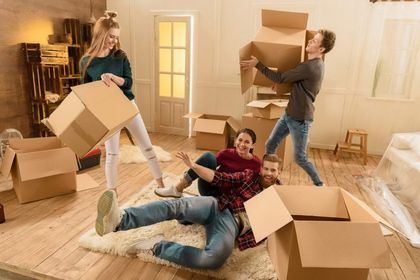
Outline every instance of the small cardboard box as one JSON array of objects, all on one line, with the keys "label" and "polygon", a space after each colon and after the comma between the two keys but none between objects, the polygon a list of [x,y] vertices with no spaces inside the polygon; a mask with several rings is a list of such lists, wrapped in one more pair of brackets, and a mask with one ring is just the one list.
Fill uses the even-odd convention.
[{"label": "small cardboard box", "polygon": [[72,91],[50,116],[42,122],[60,139],[80,157],[82,157],[91,150],[106,140],[116,132],[126,125],[138,112],[137,108],[127,99],[117,85],[113,83],[108,87],[101,81],[94,82],[72,87]]},{"label": "small cardboard box", "polygon": [[288,100],[274,99],[272,100],[254,100],[247,104],[247,106],[251,108],[251,112],[253,113],[253,116],[258,117],[269,119],[277,119],[281,117],[281,115],[284,113],[286,106],[287,108]]},{"label": "small cardboard box", "polygon": [[69,193],[76,191],[76,171],[78,167],[75,154],[70,148],[64,147],[61,141],[55,137],[42,138],[10,139],[1,168],[2,175],[7,176],[11,173],[15,192],[20,203],[24,203],[43,199]]},{"label": "small cardboard box", "polygon": [[225,149],[228,144],[230,135],[237,132],[241,126],[230,116],[217,115],[213,115],[198,113],[190,113],[182,117],[196,120],[192,131],[196,132],[196,148],[200,149],[209,150],[218,150]]},{"label": "small cardboard box", "polygon": [[267,245],[268,251],[279,279],[314,280],[366,280],[369,273],[369,268],[385,268],[391,266],[387,244],[382,234],[379,223],[362,204],[349,193],[337,187],[291,186],[272,186],[246,202],[245,207],[257,243],[268,236]]},{"label": "small cardboard box", "polygon": [[[256,143],[254,145],[254,149],[253,153],[262,159],[262,158],[265,153],[265,143],[270,135],[278,119],[267,119],[253,116],[253,113],[247,113],[242,116],[242,128],[250,128],[256,133],[257,139]],[[289,134],[279,145],[277,149],[277,154],[282,160],[281,170],[289,166],[293,159],[293,146],[291,141],[291,137]]]}]

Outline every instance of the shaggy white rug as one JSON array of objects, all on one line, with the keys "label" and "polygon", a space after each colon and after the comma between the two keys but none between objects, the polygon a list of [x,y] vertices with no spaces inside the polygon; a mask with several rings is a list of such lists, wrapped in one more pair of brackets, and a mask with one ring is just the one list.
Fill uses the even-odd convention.
[{"label": "shaggy white rug", "polygon": [[[139,147],[135,145],[122,145],[120,148],[120,162],[123,163],[142,163],[147,161],[143,155]],[[161,147],[157,146],[153,146],[154,149],[157,156],[158,160],[162,162],[171,161],[172,158],[170,153],[165,151]]]},{"label": "shaggy white rug", "polygon": [[[125,256],[125,252],[128,246],[137,240],[149,238],[157,234],[163,234],[166,240],[174,241],[186,245],[194,246],[203,248],[205,244],[205,234],[203,226],[199,225],[180,225],[176,220],[172,220],[149,226],[133,230],[111,233],[101,237],[97,235],[93,228],[80,237],[79,242],[82,247],[95,251]],[[267,252],[265,243],[257,247],[241,251],[236,248],[223,266],[216,270],[208,270],[188,269],[155,257],[146,253],[137,254],[139,258],[144,261],[167,265],[222,279],[277,279],[270,259]],[[143,204],[155,200],[164,199],[156,196],[153,192],[155,185],[152,181],[121,208],[134,205]],[[178,176],[171,174],[164,174],[164,180],[166,185],[174,184],[179,180]],[[196,182],[187,190],[192,193],[198,193]]]}]

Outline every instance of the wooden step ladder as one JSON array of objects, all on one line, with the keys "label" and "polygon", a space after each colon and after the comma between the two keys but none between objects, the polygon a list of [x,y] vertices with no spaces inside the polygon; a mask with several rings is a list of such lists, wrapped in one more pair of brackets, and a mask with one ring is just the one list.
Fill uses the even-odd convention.
[{"label": "wooden step ladder", "polygon": [[[363,162],[365,166],[367,163],[367,138],[368,134],[365,130],[361,129],[348,129],[346,135],[345,141],[340,141],[336,144],[334,152],[337,161],[339,158],[339,154],[342,152],[346,152],[359,154],[364,157],[363,158]],[[352,138],[359,138],[359,142],[354,143]]]}]

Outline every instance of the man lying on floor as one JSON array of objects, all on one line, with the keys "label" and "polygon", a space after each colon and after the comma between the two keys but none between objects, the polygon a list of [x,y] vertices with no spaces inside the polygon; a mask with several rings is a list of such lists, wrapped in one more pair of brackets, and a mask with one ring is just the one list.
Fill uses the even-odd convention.
[{"label": "man lying on floor", "polygon": [[190,168],[194,170],[201,178],[209,182],[221,191],[221,195],[216,198],[211,196],[205,196],[191,197],[153,202],[120,210],[115,192],[111,190],[106,191],[99,199],[97,208],[96,231],[100,236],[112,232],[132,229],[174,219],[181,221],[204,225],[206,234],[206,245],[204,249],[184,245],[164,240],[162,235],[133,244],[127,251],[131,254],[145,250],[151,250],[154,256],[181,265],[192,268],[217,268],[223,265],[232,252],[236,238],[240,251],[257,246],[253,233],[250,227],[243,203],[271,185],[281,183],[278,179],[280,159],[273,154],[263,156],[263,163],[259,173],[250,170],[234,173],[221,173],[197,164],[191,160],[187,154],[180,152],[176,155]]}]

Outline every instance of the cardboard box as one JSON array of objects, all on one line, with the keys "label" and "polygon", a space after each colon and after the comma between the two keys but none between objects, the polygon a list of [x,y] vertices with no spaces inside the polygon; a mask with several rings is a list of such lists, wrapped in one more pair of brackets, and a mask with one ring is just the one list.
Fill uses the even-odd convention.
[{"label": "cardboard box", "polygon": [[[256,117],[251,113],[247,113],[242,116],[242,128],[249,128],[253,130],[256,134],[257,140],[254,146],[254,151],[253,153],[262,159],[262,158],[265,153],[265,144],[278,119],[268,119]],[[291,137],[289,134],[279,145],[277,149],[277,155],[282,159],[282,163],[281,170],[289,166],[293,159],[293,146],[291,141]]]},{"label": "cardboard box", "polygon": [[95,147],[102,143],[128,123],[138,112],[137,108],[127,99],[117,85],[113,83],[108,87],[101,81],[94,82],[72,87],[72,91],[49,117],[43,120],[44,124],[60,139],[80,157],[82,157]]},{"label": "cardboard box", "polygon": [[42,138],[10,139],[1,168],[2,175],[7,176],[11,173],[15,192],[20,203],[24,203],[43,199],[74,192],[76,191],[76,171],[78,167],[75,154],[70,148],[64,147],[61,141],[55,137]]},{"label": "cardboard box", "polygon": [[192,131],[196,132],[196,149],[213,150],[218,150],[225,149],[228,145],[229,139],[231,135],[235,133],[239,130],[240,126],[233,118],[229,116],[217,115],[213,115],[198,113],[190,113],[182,117],[196,120]]},{"label": "cardboard box", "polygon": [[386,268],[391,266],[387,244],[383,236],[378,222],[361,203],[349,193],[337,187],[291,186],[272,186],[246,202],[245,206],[257,243],[268,236],[267,245],[268,251],[279,279],[302,280],[308,279],[315,280],[356,280],[367,279],[369,272],[369,268]]},{"label": "cardboard box", "polygon": [[286,100],[276,99],[272,99],[274,100],[254,100],[247,104],[248,107],[250,107],[251,111],[255,117],[259,117],[269,119],[279,119],[284,112],[286,107],[287,107],[288,101]]},{"label": "cardboard box", "polygon": [[[266,66],[275,71],[283,72],[291,69],[295,67],[305,59],[305,49],[307,41],[314,36],[314,32],[306,30],[308,18],[308,14],[291,12],[267,10],[262,10],[262,25],[255,38],[255,39],[240,49],[239,54],[241,60],[250,59],[253,55]],[[271,87],[274,83],[267,78],[255,69],[241,70],[241,90],[243,94],[253,85]],[[277,87],[277,93],[283,93],[290,92],[291,88],[291,84],[279,84]]]}]

